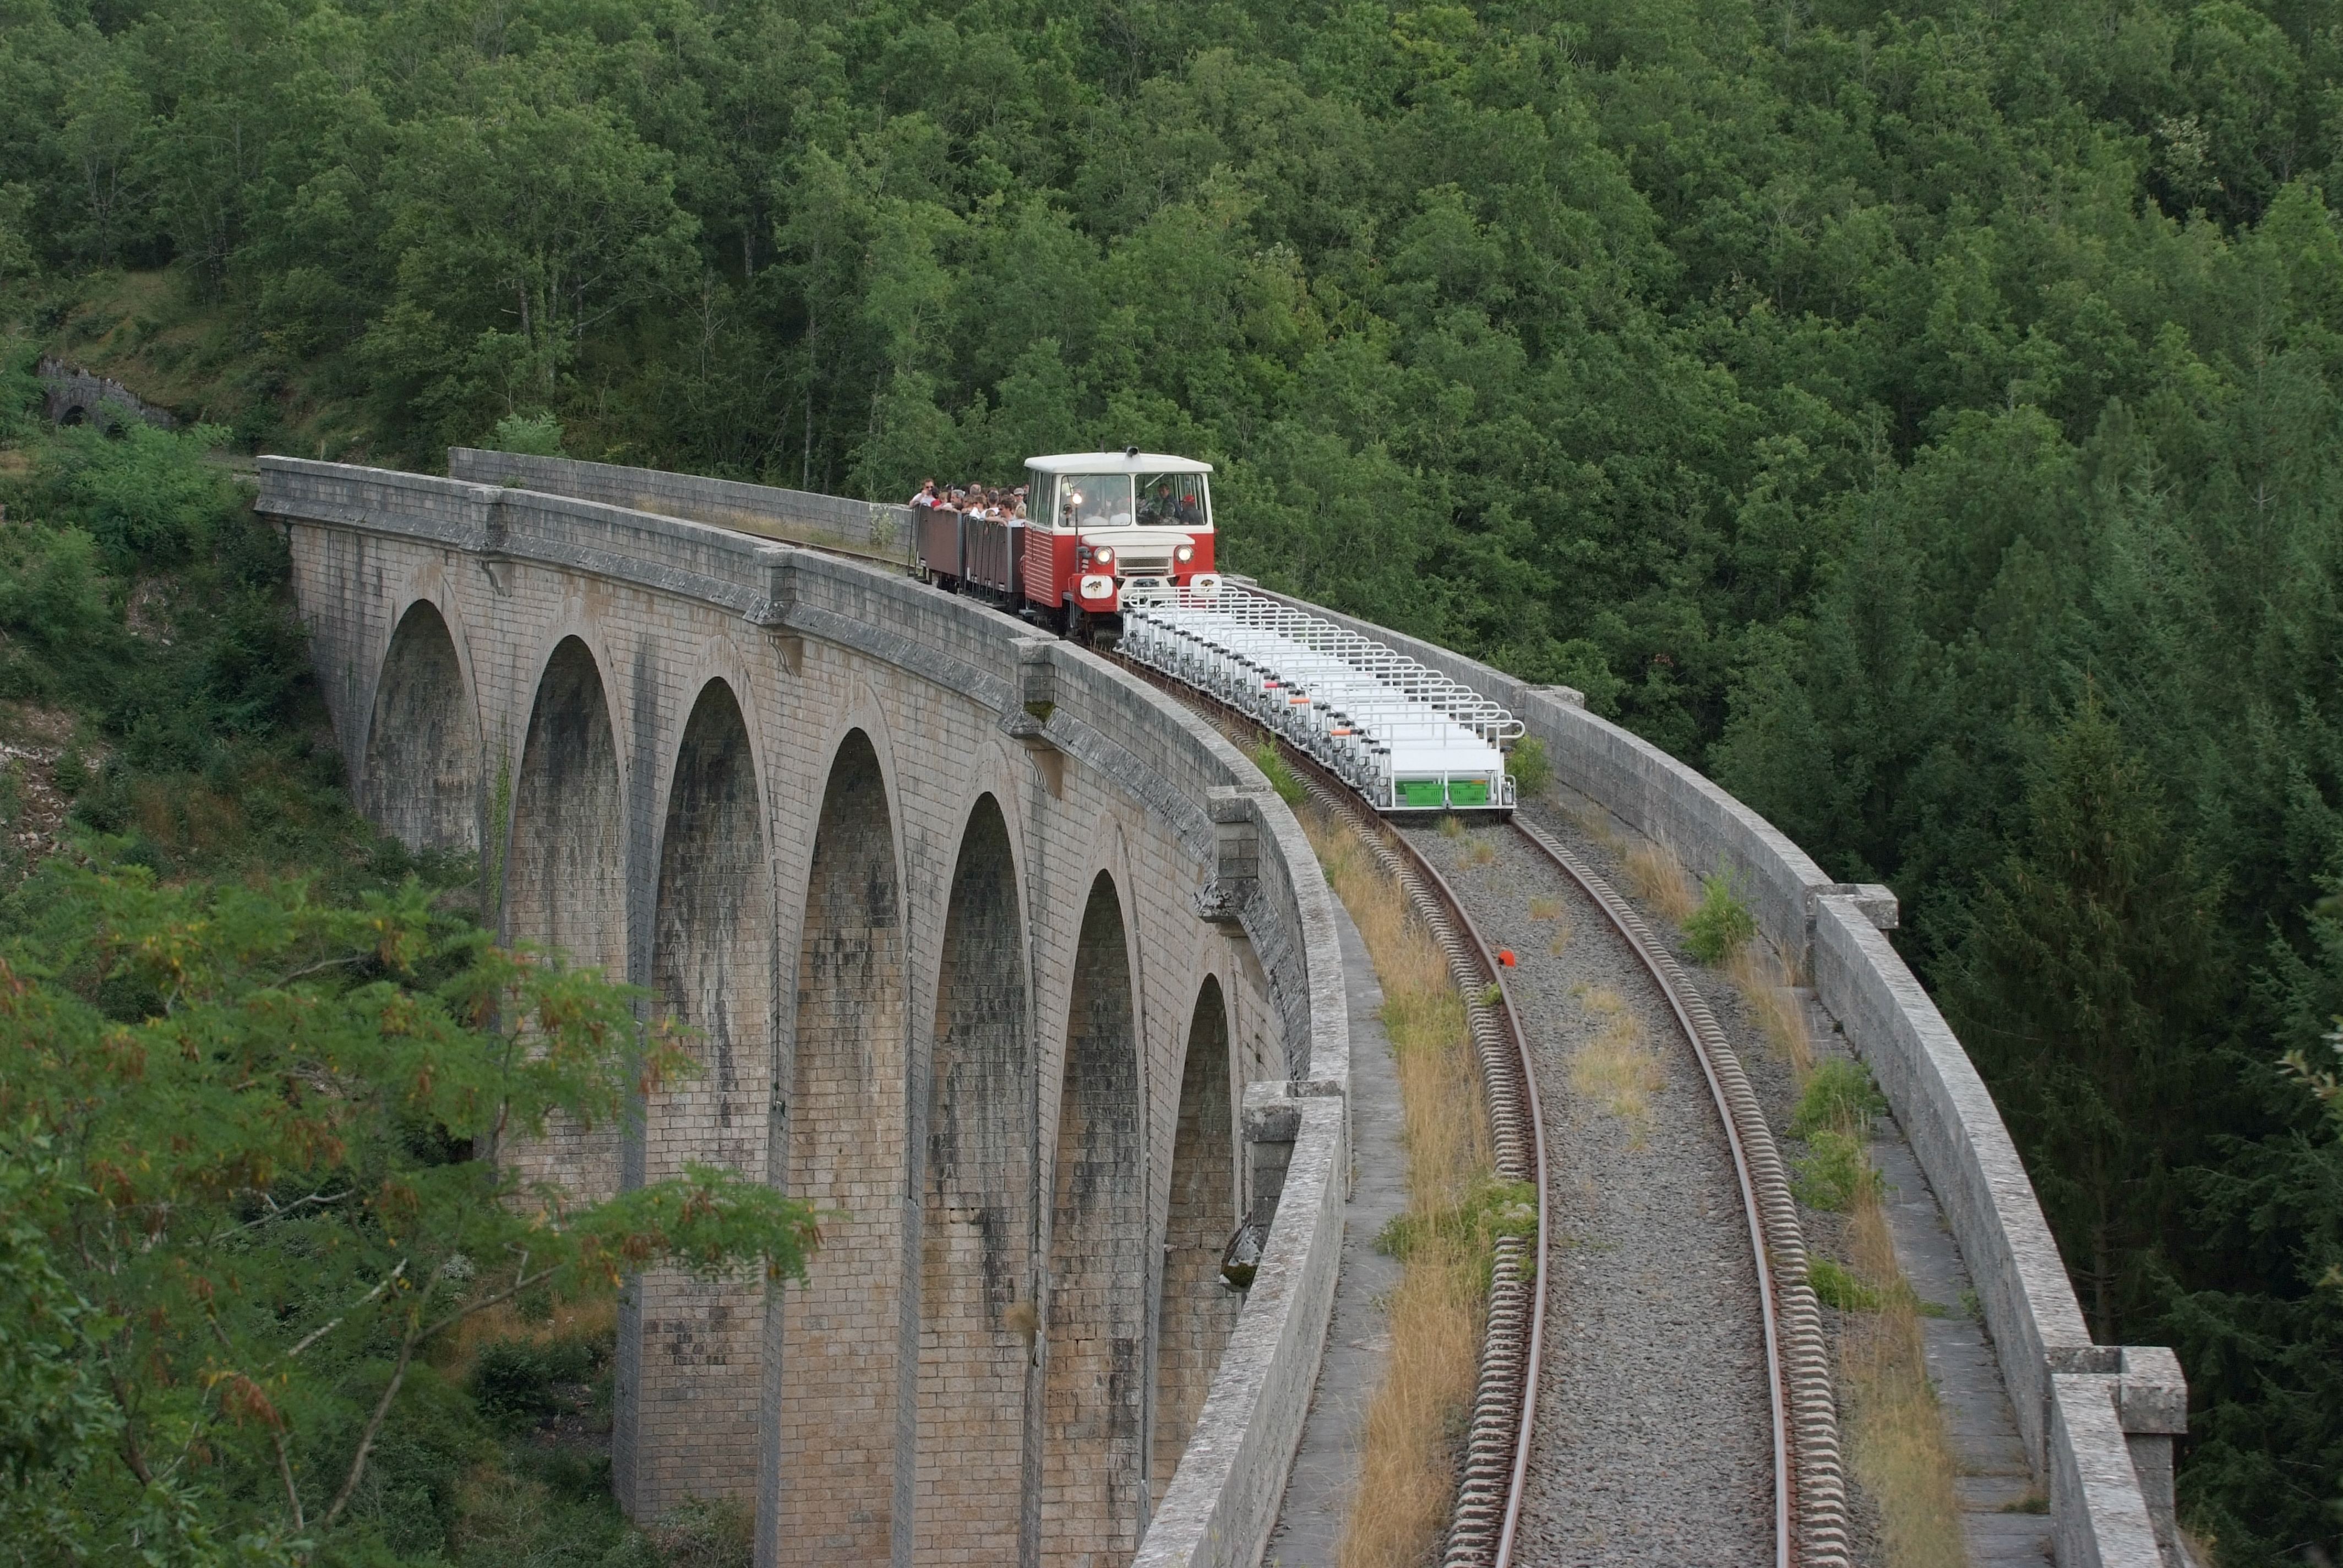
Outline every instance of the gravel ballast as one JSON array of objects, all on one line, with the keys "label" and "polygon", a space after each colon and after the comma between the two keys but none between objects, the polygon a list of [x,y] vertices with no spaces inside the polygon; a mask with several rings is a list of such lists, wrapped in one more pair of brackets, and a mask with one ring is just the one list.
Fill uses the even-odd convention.
[{"label": "gravel ballast", "polygon": [[[1653,980],[1594,904],[1558,869],[1505,829],[1484,826],[1455,838],[1420,829],[1408,836],[1453,885],[1488,942],[1518,957],[1507,980],[1537,1071],[1547,1137],[1549,1227],[1547,1320],[1536,1436],[1522,1511],[1519,1561],[1542,1564],[1751,1564],[1773,1556],[1772,1416],[1750,1234],[1723,1126],[1694,1056]],[[1574,1085],[1574,1065],[1612,1022],[1591,994],[1601,988],[1617,995],[1658,1075],[1642,1119],[1623,1116]],[[1558,917],[1533,919],[1533,900],[1546,900]]]}]

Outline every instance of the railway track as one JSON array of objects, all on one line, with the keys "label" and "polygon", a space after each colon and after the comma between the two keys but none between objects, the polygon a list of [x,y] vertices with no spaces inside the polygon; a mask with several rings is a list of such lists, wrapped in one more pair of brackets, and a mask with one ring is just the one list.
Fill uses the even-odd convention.
[{"label": "railway track", "polygon": [[[1547,1311],[1555,1246],[1549,1216],[1556,1203],[1547,1146],[1548,1108],[1513,990],[1464,897],[1423,849],[1306,757],[1283,745],[1280,750],[1319,809],[1351,826],[1396,882],[1439,945],[1465,1005],[1500,1175],[1534,1183],[1541,1196],[1535,1244],[1507,1237],[1497,1243],[1480,1374],[1454,1513],[1442,1555],[1443,1568],[1507,1568],[1538,1554],[1524,1549],[1523,1509],[1542,1457],[1572,1412],[1538,1409],[1547,1355],[1568,1355],[1568,1344],[1548,1344]],[[1637,910],[1578,856],[1534,824],[1515,817],[1503,831],[1595,907],[1659,994],[1699,1068],[1729,1149],[1763,1341],[1771,1555],[1778,1568],[1846,1568],[1853,1561],[1828,1356],[1787,1171],[1745,1073],[1705,1000]],[[1125,659],[1125,667],[1183,700],[1246,747],[1260,734],[1252,720],[1161,673]]]},{"label": "railway track", "polygon": [[1755,1287],[1765,1358],[1765,1401],[1770,1450],[1772,1556],[1784,1568],[1842,1568],[1853,1561],[1828,1352],[1816,1302],[1806,1278],[1806,1251],[1786,1169],[1743,1065],[1698,989],[1638,910],[1582,858],[1541,827],[1517,814],[1503,831],[1540,865],[1552,869],[1596,910],[1655,990],[1698,1068],[1727,1145]]}]

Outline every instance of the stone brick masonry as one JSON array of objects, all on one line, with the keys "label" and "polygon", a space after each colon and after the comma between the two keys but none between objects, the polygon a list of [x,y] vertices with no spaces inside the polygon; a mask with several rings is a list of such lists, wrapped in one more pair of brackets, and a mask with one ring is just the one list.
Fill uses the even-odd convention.
[{"label": "stone brick masonry", "polygon": [[480,849],[485,887],[507,933],[646,986],[649,1013],[688,1027],[699,1073],[660,1087],[616,1126],[556,1127],[519,1152],[523,1172],[588,1197],[710,1161],[785,1187],[824,1210],[824,1242],[802,1287],[639,1277],[622,1298],[614,1471],[627,1507],[652,1518],[694,1494],[754,1500],[760,1563],[1126,1563],[1141,1543],[1182,1563],[1250,1563],[1260,1550],[1314,1375],[1339,1228],[1341,1117],[1306,1119],[1262,1280],[1242,1307],[1200,1276],[1248,1180],[1232,1112],[1242,1086],[1340,1096],[1347,1056],[1330,899],[1293,820],[1241,756],[1175,705],[1086,655],[882,569],[578,498],[275,457],[264,460],[262,509],[287,521],[314,658],[360,799],[384,826],[417,845]]}]

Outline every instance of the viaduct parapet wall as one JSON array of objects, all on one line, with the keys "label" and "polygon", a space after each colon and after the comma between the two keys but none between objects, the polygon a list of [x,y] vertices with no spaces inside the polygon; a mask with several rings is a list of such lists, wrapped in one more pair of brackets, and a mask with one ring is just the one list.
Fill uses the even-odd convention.
[{"label": "viaduct parapet wall", "polygon": [[913,513],[908,506],[860,501],[816,493],[657,470],[457,447],[449,451],[449,472],[454,478],[532,489],[709,524],[783,540],[837,548],[907,563],[910,560]]},{"label": "viaduct parapet wall", "polygon": [[[808,1285],[640,1277],[622,1297],[614,1462],[621,1501],[647,1519],[695,1494],[755,1501],[760,1563],[1252,1563],[1268,1534],[1314,1380],[1335,1278],[1346,1178],[1347,1013],[1331,895],[1294,819],[1241,754],[1177,704],[1092,656],[884,568],[597,500],[337,465],[263,458],[259,508],[287,526],[298,600],[357,798],[374,819],[417,848],[476,852],[501,930],[649,988],[648,1010],[689,1027],[701,1073],[653,1092],[619,1128],[555,1127],[524,1156],[532,1171],[604,1191],[718,1161],[812,1200],[830,1213]],[[1263,1190],[1274,1216],[1255,1283],[1241,1297],[1218,1282],[1219,1248]]]}]

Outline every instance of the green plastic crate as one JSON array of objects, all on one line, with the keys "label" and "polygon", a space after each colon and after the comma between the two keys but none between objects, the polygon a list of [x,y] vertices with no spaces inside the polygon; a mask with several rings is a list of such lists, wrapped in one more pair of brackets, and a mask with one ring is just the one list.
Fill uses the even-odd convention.
[{"label": "green plastic crate", "polygon": [[1489,789],[1486,779],[1454,779],[1450,782],[1448,791],[1449,804],[1458,807],[1485,807],[1489,802]]},{"label": "green plastic crate", "polygon": [[1403,809],[1438,809],[1445,803],[1443,783],[1439,779],[1396,779],[1395,786],[1398,806]]}]

